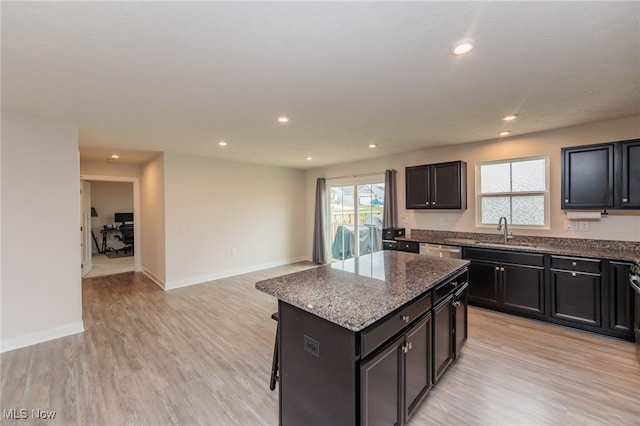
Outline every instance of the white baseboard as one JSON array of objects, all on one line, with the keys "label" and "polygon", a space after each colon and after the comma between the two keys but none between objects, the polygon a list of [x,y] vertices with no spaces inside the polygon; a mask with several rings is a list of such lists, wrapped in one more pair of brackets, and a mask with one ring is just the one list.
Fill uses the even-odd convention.
[{"label": "white baseboard", "polygon": [[83,321],[78,322],[55,328],[10,339],[0,341],[0,353],[6,352],[40,343],[51,340],[79,333],[84,332]]},{"label": "white baseboard", "polygon": [[164,290],[166,289],[165,286],[165,282],[150,271],[144,268],[142,268],[142,273],[150,279],[157,285],[160,287]]},{"label": "white baseboard", "polygon": [[165,290],[170,290],[220,279],[242,274],[248,273],[298,262],[307,260],[307,257],[299,257],[290,259],[255,265],[223,271],[218,273],[205,275],[167,282],[164,287]]}]

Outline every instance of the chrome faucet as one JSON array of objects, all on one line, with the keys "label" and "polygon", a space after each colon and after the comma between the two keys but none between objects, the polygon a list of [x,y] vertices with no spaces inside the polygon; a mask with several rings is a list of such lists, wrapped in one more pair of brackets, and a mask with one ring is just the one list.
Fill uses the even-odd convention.
[{"label": "chrome faucet", "polygon": [[508,243],[508,239],[512,239],[512,235],[509,235],[508,231],[507,218],[503,216],[499,218],[499,222],[497,227],[497,231],[502,229],[502,223],[504,220],[504,234],[503,232],[504,238],[504,243]]}]

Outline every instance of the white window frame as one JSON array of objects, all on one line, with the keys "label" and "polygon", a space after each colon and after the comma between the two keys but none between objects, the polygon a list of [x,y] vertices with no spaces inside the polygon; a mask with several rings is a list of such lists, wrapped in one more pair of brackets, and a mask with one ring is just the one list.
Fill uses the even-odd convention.
[{"label": "white window frame", "polygon": [[[482,224],[482,197],[505,196],[532,195],[542,195],[544,198],[544,225],[516,225],[508,224],[509,229],[542,230],[550,230],[550,159],[548,155],[541,156],[535,156],[515,158],[490,161],[476,163],[475,173],[476,191],[475,189],[476,198],[475,202],[476,224],[476,228],[495,228],[498,224]],[[545,160],[545,191],[504,192],[487,194],[481,194],[481,174],[480,170],[482,165],[501,164],[525,161],[540,160]]]}]

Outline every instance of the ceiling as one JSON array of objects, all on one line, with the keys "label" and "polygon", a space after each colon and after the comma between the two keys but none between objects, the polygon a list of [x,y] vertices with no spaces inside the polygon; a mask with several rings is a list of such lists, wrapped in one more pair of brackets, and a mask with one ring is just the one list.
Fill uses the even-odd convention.
[{"label": "ceiling", "polygon": [[[2,2],[2,109],[78,124],[81,158],[103,160],[116,151],[122,162],[142,162],[163,151],[303,169],[402,153],[432,147],[494,139],[506,128],[514,135],[640,114],[640,2],[76,2]],[[454,56],[448,52],[453,42],[472,37],[477,47],[466,56]],[[506,124],[501,117],[513,112],[519,119]],[[276,120],[279,115],[288,115],[290,122],[283,125]],[[229,145],[217,146],[222,139]]]}]

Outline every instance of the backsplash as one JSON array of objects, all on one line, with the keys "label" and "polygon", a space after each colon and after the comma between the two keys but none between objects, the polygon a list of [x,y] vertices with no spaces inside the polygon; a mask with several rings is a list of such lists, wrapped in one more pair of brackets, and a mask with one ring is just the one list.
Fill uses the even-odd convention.
[{"label": "backsplash", "polygon": [[[640,253],[640,242],[609,240],[581,239],[575,238],[544,237],[515,235],[510,241],[511,244],[524,243],[536,244],[541,246],[548,245],[570,248],[579,248],[584,249],[589,248],[611,250],[629,251]],[[498,243],[502,242],[502,234],[496,234],[444,231],[417,229],[411,229],[409,234],[406,238],[426,241],[431,240],[453,239],[464,240],[466,239],[481,242],[491,242]]]}]

